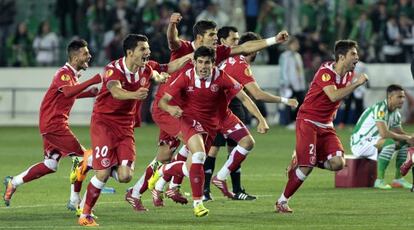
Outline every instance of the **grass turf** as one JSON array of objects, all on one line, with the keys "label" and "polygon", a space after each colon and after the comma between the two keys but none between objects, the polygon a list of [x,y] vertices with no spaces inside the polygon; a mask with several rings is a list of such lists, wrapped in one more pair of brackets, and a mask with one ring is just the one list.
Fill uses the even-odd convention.
[{"label": "grass turf", "polygon": [[[274,127],[265,135],[254,134],[256,141],[256,147],[243,165],[242,182],[247,191],[258,196],[257,201],[234,201],[225,199],[213,185],[212,190],[215,201],[206,203],[205,206],[210,209],[209,217],[197,218],[193,216],[191,203],[185,206],[178,205],[167,199],[164,208],[156,208],[152,206],[150,192],[143,194],[143,203],[151,211],[144,213],[135,213],[124,200],[125,189],[133,185],[142,173],[145,166],[153,159],[156,150],[157,130],[155,126],[149,125],[136,130],[136,140],[137,156],[134,180],[128,184],[119,184],[111,180],[106,185],[116,187],[116,194],[102,194],[97,204],[95,213],[99,216],[98,222],[102,229],[305,229],[412,229],[414,225],[411,219],[414,210],[413,203],[414,194],[405,189],[395,189],[388,191],[381,191],[370,188],[352,189],[334,189],[334,174],[325,170],[315,169],[291,200],[289,205],[296,211],[292,216],[273,213],[273,204],[282,191],[286,182],[285,169],[289,162],[295,142],[294,132],[280,127]],[[61,161],[58,172],[19,187],[12,200],[10,209],[0,204],[0,229],[67,229],[78,228],[76,215],[65,208],[69,195],[69,181],[70,159],[66,158]],[[15,175],[42,159],[42,142],[37,128],[28,127],[10,128],[1,127],[0,132],[0,176]],[[73,130],[83,145],[90,146],[89,129],[85,127],[74,127]],[[350,130],[338,131],[347,153],[349,153],[348,143]],[[223,147],[216,163],[216,173],[224,161],[226,154]],[[395,168],[392,162],[385,177],[389,183],[393,177]],[[186,179],[182,191],[190,192],[189,183]],[[411,182],[411,175],[406,177]],[[4,193],[4,185],[0,191]],[[407,127],[412,131],[414,127]]]}]

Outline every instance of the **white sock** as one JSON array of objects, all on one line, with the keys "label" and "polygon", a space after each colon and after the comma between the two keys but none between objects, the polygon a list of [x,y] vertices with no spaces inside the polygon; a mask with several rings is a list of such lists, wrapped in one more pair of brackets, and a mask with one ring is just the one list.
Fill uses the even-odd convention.
[{"label": "white sock", "polygon": [[197,205],[202,204],[203,204],[203,203],[202,199],[197,199],[199,200],[195,200],[194,199],[193,204],[194,209]]},{"label": "white sock", "polygon": [[169,189],[172,189],[176,187],[180,186],[180,184],[177,184],[173,182],[174,178],[175,177],[173,177],[169,184]]},{"label": "white sock", "polygon": [[80,200],[80,196],[79,192],[75,192],[74,189],[74,184],[71,184],[71,188],[70,191],[71,189],[70,199],[71,203],[74,203],[79,204]]},{"label": "white sock", "polygon": [[118,175],[117,168],[113,168],[111,171],[111,177],[113,177],[118,183],[119,181],[119,179]]},{"label": "white sock", "polygon": [[164,190],[164,186],[165,186],[167,182],[162,178],[164,177],[162,177],[156,182],[155,189],[155,190],[159,191],[163,191]]},{"label": "white sock", "polygon": [[287,202],[288,202],[288,200],[284,195],[284,194],[283,192],[278,200],[278,203]]},{"label": "white sock", "polygon": [[147,175],[143,174],[141,177],[133,187],[132,190],[131,196],[135,198],[139,199],[141,196],[140,192],[139,192],[142,187],[144,183],[145,177]]}]

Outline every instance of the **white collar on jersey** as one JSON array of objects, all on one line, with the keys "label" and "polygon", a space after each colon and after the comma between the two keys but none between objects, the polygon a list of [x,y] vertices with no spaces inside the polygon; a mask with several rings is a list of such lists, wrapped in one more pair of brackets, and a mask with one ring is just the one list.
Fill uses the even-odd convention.
[{"label": "white collar on jersey", "polygon": [[124,56],[122,60],[122,65],[124,69],[125,73],[124,73],[130,83],[132,81],[131,79],[131,75],[134,75],[135,79],[135,83],[136,82],[139,80],[139,73],[142,73],[143,72],[145,68],[139,67],[138,71],[134,73],[127,68],[126,63],[126,57]]},{"label": "white collar on jersey", "polygon": [[76,77],[78,77],[80,73],[80,71],[76,71],[76,69],[67,62],[64,64],[71,69]]}]

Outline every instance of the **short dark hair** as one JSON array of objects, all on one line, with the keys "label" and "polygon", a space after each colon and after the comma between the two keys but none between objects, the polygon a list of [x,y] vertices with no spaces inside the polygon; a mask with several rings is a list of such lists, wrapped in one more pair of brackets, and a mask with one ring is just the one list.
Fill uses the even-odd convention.
[{"label": "short dark hair", "polygon": [[387,96],[393,92],[398,91],[404,91],[403,87],[399,85],[395,84],[392,84],[388,86],[386,90],[387,94]]},{"label": "short dark hair", "polygon": [[195,50],[194,55],[194,60],[197,60],[197,58],[202,57],[208,57],[213,61],[211,62],[215,62],[215,58],[216,54],[215,49],[214,49],[210,47],[205,46],[201,46]]},{"label": "short dark hair", "polygon": [[210,29],[214,29],[218,26],[217,25],[215,22],[207,20],[199,20],[193,27],[193,33],[194,39],[199,35],[203,36],[206,32],[206,31]]},{"label": "short dark hair", "polygon": [[144,35],[138,34],[128,34],[123,41],[123,50],[125,57],[127,54],[127,50],[134,50],[137,46],[139,41],[140,42],[148,42],[148,38]]},{"label": "short dark hair", "polygon": [[253,32],[247,32],[245,33],[241,36],[238,44],[240,45],[246,42],[254,40],[260,40],[261,38],[261,36],[260,35]]},{"label": "short dark hair", "polygon": [[343,55],[345,56],[350,49],[354,48],[358,48],[358,45],[356,41],[350,40],[339,40],[337,41],[336,41],[334,49],[335,61],[338,61],[339,59],[339,55]]},{"label": "short dark hair", "polygon": [[67,55],[68,55],[70,59],[71,57],[74,53],[75,52],[79,51],[79,49],[83,48],[88,46],[88,44],[85,40],[81,39],[74,39],[68,44],[67,49]]},{"label": "short dark hair", "polygon": [[233,26],[224,26],[219,29],[217,34],[218,38],[218,43],[221,44],[220,38],[221,40],[221,38],[225,39],[230,35],[230,31],[231,32],[235,33],[238,32],[237,28]]}]

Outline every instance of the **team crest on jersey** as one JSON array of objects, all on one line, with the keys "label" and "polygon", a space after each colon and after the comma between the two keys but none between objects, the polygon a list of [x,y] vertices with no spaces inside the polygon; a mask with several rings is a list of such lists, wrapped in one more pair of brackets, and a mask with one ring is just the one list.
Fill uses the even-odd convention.
[{"label": "team crest on jersey", "polygon": [[108,69],[105,73],[105,77],[107,77],[107,78],[111,76],[113,74],[113,70],[112,69]]},{"label": "team crest on jersey", "polygon": [[214,92],[218,92],[219,90],[219,86],[216,84],[212,84],[210,87],[211,91]]},{"label": "team crest on jersey", "polygon": [[143,78],[141,78],[140,83],[141,86],[144,86],[146,84],[146,80],[143,76]]},{"label": "team crest on jersey", "polygon": [[379,119],[380,118],[384,118],[385,116],[385,112],[383,111],[378,111],[377,115]]},{"label": "team crest on jersey", "polygon": [[244,72],[245,75],[248,76],[252,76],[252,72],[250,68],[251,67],[247,67]]},{"label": "team crest on jersey", "polygon": [[234,85],[234,89],[238,89],[236,90],[241,89],[241,84],[237,82],[235,82]]},{"label": "team crest on jersey", "polygon": [[328,74],[326,73],[321,76],[323,77],[321,77],[323,82],[326,82],[330,80],[331,78],[332,77]]},{"label": "team crest on jersey", "polygon": [[61,76],[61,80],[64,81],[69,81],[70,80],[70,76],[66,74],[64,74]]},{"label": "team crest on jersey", "polygon": [[104,167],[108,167],[110,164],[110,160],[107,158],[103,158],[101,161],[101,165]]},{"label": "team crest on jersey", "polygon": [[194,91],[194,87],[193,86],[190,86],[187,88],[187,92],[193,92]]}]

